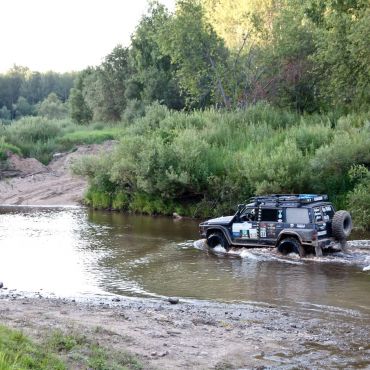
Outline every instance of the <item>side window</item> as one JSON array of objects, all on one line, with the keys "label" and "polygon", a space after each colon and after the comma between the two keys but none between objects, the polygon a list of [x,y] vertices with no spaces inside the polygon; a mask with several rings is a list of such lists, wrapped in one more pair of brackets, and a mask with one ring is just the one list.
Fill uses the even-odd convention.
[{"label": "side window", "polygon": [[305,224],[309,223],[309,216],[308,209],[306,208],[286,208],[286,222],[294,224],[295,223]]},{"label": "side window", "polygon": [[332,219],[334,215],[334,210],[332,206],[331,205],[321,206],[324,221],[328,221]]},{"label": "side window", "polygon": [[276,222],[280,221],[281,223],[282,215],[282,210],[274,209],[262,208],[261,211],[261,221],[265,221]]},{"label": "side window", "polygon": [[240,217],[241,221],[257,221],[257,212],[255,208],[247,208]]}]

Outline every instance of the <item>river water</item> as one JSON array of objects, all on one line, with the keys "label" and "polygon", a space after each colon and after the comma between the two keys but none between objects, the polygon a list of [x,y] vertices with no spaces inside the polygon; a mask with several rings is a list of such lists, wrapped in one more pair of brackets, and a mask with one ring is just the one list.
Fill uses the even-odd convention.
[{"label": "river water", "polygon": [[8,288],[23,292],[40,292],[65,297],[122,295],[160,297],[174,296],[190,299],[271,304],[316,310],[339,310],[370,315],[370,246],[369,235],[361,236],[362,240],[351,241],[349,251],[319,258],[311,257],[300,259],[293,255],[282,257],[270,249],[244,249],[227,253],[210,251],[199,238],[197,222],[189,220],[176,221],[168,218],[124,215],[117,213],[100,212],[81,208],[62,208],[4,207],[0,210],[0,279]]}]

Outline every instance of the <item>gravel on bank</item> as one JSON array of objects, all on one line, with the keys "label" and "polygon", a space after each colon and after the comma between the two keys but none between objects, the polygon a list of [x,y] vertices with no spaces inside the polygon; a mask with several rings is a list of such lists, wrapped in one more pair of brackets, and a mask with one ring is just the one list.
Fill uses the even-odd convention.
[{"label": "gravel on bank", "polygon": [[117,351],[127,351],[138,357],[146,368],[161,369],[183,369],[298,368],[330,368],[337,367],[350,368],[370,366],[369,319],[355,313],[337,312],[321,313],[307,309],[293,310],[288,307],[278,307],[273,305],[247,304],[229,304],[206,302],[182,302],[171,304],[165,300],[130,298],[117,296],[101,299],[65,299],[44,297],[39,293],[29,298],[14,291],[0,290],[0,323],[19,329],[36,339],[53,330],[81,333],[96,340],[102,346]]}]

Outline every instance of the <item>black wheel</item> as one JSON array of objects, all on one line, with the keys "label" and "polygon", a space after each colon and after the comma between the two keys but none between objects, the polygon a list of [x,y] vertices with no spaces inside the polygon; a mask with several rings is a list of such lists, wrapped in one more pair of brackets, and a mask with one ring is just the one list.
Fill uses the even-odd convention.
[{"label": "black wheel", "polygon": [[286,255],[291,253],[295,253],[299,255],[300,257],[304,257],[306,254],[304,249],[300,242],[295,238],[291,237],[287,237],[289,238],[285,238],[280,241],[277,247],[278,250],[281,254]]},{"label": "black wheel", "polygon": [[209,247],[213,249],[214,248],[219,245],[223,247],[225,250],[229,250],[230,246],[228,242],[222,232],[214,232],[207,237],[207,243]]},{"label": "black wheel", "polygon": [[333,235],[337,240],[342,241],[346,240],[349,236],[352,230],[352,220],[351,216],[348,211],[340,210],[335,213],[332,220],[332,229]]}]

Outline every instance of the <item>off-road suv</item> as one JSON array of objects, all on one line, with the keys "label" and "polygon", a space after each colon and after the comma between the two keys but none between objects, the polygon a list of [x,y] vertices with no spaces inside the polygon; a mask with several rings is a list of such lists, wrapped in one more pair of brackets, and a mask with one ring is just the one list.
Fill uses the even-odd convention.
[{"label": "off-road suv", "polygon": [[302,258],[307,253],[314,253],[318,256],[322,256],[323,250],[345,248],[346,241],[352,230],[352,222],[350,214],[346,211],[335,211],[334,206],[328,200],[328,195],[306,194],[293,195],[287,194],[258,196],[250,199],[248,204],[240,204],[235,215],[211,219],[200,224],[200,234],[207,239],[207,243],[210,249],[220,245],[227,250],[231,247],[250,247],[265,246],[276,247],[281,254],[298,253]]}]

